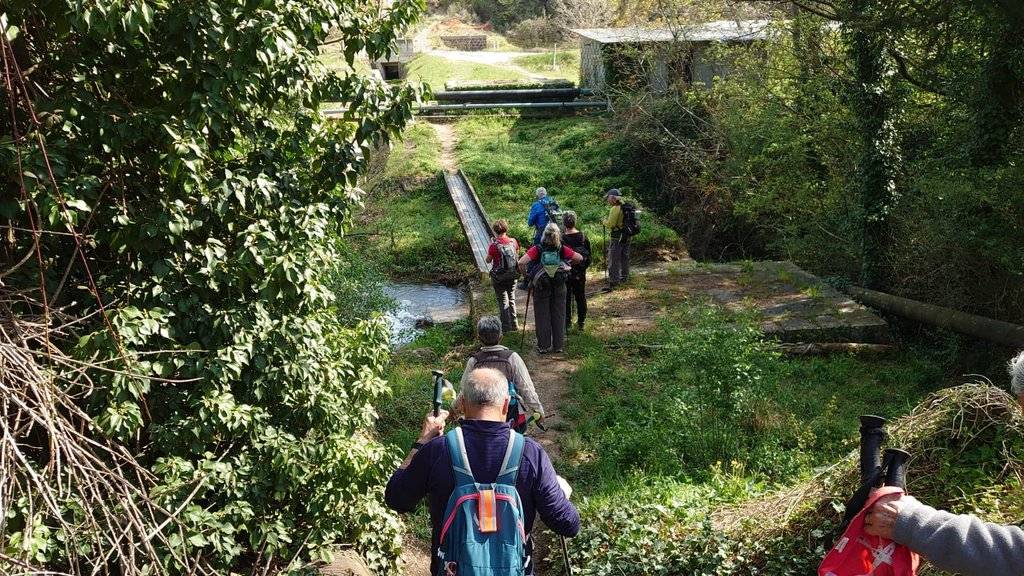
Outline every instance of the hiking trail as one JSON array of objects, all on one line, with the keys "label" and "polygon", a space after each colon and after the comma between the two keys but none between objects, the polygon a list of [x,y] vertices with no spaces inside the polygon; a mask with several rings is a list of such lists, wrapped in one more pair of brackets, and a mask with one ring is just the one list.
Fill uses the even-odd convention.
[{"label": "hiking trail", "polygon": [[441,153],[440,160],[443,169],[450,172],[454,172],[458,167],[458,163],[455,154],[455,148],[457,141],[457,137],[454,127],[448,123],[431,122],[430,124],[436,132],[441,145]]}]

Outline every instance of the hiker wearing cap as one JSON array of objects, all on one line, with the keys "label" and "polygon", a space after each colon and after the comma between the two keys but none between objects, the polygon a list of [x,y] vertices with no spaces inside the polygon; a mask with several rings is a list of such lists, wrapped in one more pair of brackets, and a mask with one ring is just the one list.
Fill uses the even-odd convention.
[{"label": "hiker wearing cap", "polygon": [[557,206],[553,199],[548,194],[545,187],[539,187],[535,190],[536,200],[532,205],[527,220],[527,225],[534,228],[535,232],[533,240],[533,245],[539,244],[543,232],[550,220],[549,213],[549,206],[553,203]]},{"label": "hiker wearing cap", "polygon": [[880,498],[865,514],[865,533],[889,539],[921,555],[940,571],[972,576],[1016,575],[1024,574],[1024,531],[1019,527],[987,523],[972,515],[957,515],[930,507],[910,496],[899,494]]},{"label": "hiker wearing cap", "polygon": [[566,282],[566,304],[565,323],[567,332],[571,325],[572,319],[573,302],[576,306],[578,330],[583,331],[587,312],[586,283],[586,271],[590,264],[591,246],[586,234],[576,228],[577,216],[574,211],[567,211],[564,215],[565,232],[562,237],[563,243],[584,258],[582,262],[572,264]]},{"label": "hiker wearing cap", "polygon": [[611,239],[608,249],[608,279],[609,285],[604,291],[612,290],[618,285],[628,280],[629,272],[629,251],[630,237],[625,228],[623,205],[620,189],[612,188],[605,195],[605,201],[610,207],[609,212],[604,224],[609,231]]},{"label": "hiker wearing cap", "polygon": [[562,243],[562,238],[558,227],[550,222],[544,230],[540,243],[531,247],[519,261],[521,270],[526,271],[529,264],[533,264],[529,279],[535,304],[534,309],[534,320],[539,353],[545,354],[553,351],[559,353],[564,352],[566,283],[572,264],[581,263],[584,257]]},{"label": "hiker wearing cap", "polygon": [[544,409],[535,389],[534,383],[524,362],[519,354],[500,344],[502,337],[502,324],[496,316],[482,316],[477,323],[477,336],[483,346],[468,358],[460,385],[460,389],[464,389],[470,373],[477,368],[488,368],[499,370],[509,383],[510,404],[508,418],[512,426],[520,432],[525,431],[527,421],[532,414],[537,414],[541,420],[544,416]]},{"label": "hiker wearing cap", "polygon": [[504,332],[512,332],[518,330],[515,293],[515,282],[519,275],[518,264],[520,247],[518,241],[508,235],[508,224],[506,220],[500,219],[494,222],[492,226],[495,238],[488,248],[486,262],[492,265],[490,272],[493,287],[500,312],[501,326]]},{"label": "hiker wearing cap", "polygon": [[[432,531],[431,574],[460,573],[452,561],[456,552],[471,556],[486,547],[485,565],[494,566],[496,560],[528,575],[534,574],[530,533],[537,514],[549,529],[562,536],[575,536],[580,528],[579,514],[561,487],[549,457],[538,443],[510,430],[505,418],[510,401],[507,381],[499,371],[478,367],[465,378],[458,403],[465,415],[459,427],[445,435],[444,428],[448,413],[443,411],[436,417],[431,413],[425,418],[420,436],[403,463],[391,477],[385,489],[385,504],[399,512],[412,512],[425,496],[428,500]],[[508,524],[510,517],[520,521],[513,501],[521,503],[521,531],[516,521]],[[509,553],[521,551],[523,558],[508,558]]]}]

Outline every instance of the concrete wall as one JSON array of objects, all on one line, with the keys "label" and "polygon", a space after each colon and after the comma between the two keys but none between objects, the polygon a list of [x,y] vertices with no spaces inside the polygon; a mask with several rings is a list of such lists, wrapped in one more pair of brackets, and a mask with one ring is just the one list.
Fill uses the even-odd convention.
[{"label": "concrete wall", "polygon": [[446,47],[456,50],[467,51],[478,51],[485,50],[487,46],[487,35],[463,35],[459,36],[453,35],[439,37]]},{"label": "concrete wall", "polygon": [[693,57],[691,63],[692,86],[702,85],[707,88],[711,88],[714,77],[723,78],[727,77],[730,71],[727,65],[719,60],[708,50],[707,44],[697,44],[693,52]]}]

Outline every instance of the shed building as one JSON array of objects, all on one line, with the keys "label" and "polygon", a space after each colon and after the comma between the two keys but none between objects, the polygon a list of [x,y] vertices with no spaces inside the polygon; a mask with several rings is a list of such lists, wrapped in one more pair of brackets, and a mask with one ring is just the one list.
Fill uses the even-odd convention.
[{"label": "shed building", "polygon": [[687,84],[711,86],[714,77],[725,77],[728,73],[728,66],[717,58],[710,48],[716,44],[742,45],[769,39],[771,20],[723,20],[674,28],[601,28],[572,30],[580,39],[580,87],[602,92],[612,89],[648,88],[657,92],[664,92],[672,82],[681,80]]},{"label": "shed building", "polygon": [[399,38],[396,43],[396,49],[372,62],[372,67],[380,73],[384,80],[398,80],[406,77],[408,64],[416,55],[424,50],[422,44],[418,39],[410,38]]}]

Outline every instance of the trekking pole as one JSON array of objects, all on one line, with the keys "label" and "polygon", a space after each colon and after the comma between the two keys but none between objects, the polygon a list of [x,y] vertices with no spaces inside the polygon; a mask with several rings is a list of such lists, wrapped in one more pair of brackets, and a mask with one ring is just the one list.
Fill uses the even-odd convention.
[{"label": "trekking pole", "polygon": [[572,567],[569,556],[567,546],[567,542],[565,536],[560,536],[564,562],[565,562],[566,570],[568,576],[573,576],[573,572]]},{"label": "trekking pole", "polygon": [[522,352],[524,348],[526,335],[528,324],[528,316],[530,301],[532,293],[532,286],[529,286],[528,291],[524,316],[524,321],[522,333],[521,332],[520,352]]},{"label": "trekking pole", "polygon": [[878,487],[883,479],[883,465],[881,457],[881,446],[885,439],[884,427],[887,420],[879,416],[863,415],[860,419],[860,450],[859,457],[861,485],[846,503],[843,521],[845,527],[863,508],[872,490]]},{"label": "trekking pole", "polygon": [[607,227],[602,224],[603,238],[605,250],[605,280],[608,281],[609,270],[610,248],[608,241]]},{"label": "trekking pole", "polygon": [[902,489],[906,490],[906,463],[910,456],[908,452],[898,449],[889,448],[885,450],[886,472],[884,483],[885,486],[896,486]]},{"label": "trekking pole", "polygon": [[443,372],[436,370],[432,370],[433,382],[433,413],[434,417],[439,416],[440,406],[442,405],[443,397],[444,376]]}]

